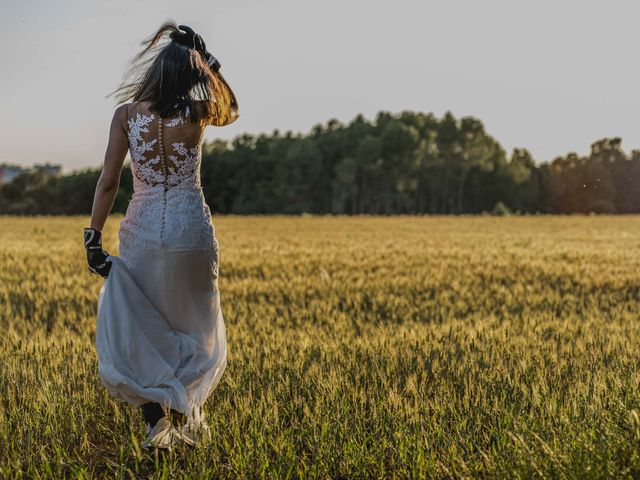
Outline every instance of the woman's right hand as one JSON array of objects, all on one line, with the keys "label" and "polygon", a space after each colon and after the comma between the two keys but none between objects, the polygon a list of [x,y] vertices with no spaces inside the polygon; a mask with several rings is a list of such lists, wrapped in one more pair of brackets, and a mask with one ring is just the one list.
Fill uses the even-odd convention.
[{"label": "woman's right hand", "polygon": [[107,279],[112,263],[105,260],[109,254],[102,249],[101,232],[93,228],[86,227],[88,228],[84,228],[84,245],[86,250],[89,272],[100,275]]}]

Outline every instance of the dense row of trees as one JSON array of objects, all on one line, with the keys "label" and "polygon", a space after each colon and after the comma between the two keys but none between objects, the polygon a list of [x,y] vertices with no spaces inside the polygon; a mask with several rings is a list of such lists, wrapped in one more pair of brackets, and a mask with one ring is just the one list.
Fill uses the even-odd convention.
[{"label": "dense row of trees", "polygon": [[[594,143],[588,157],[572,153],[545,163],[536,163],[527,149],[515,149],[509,154],[487,133],[479,120],[469,117],[458,119],[448,112],[440,119],[431,114],[406,112],[396,115],[381,111],[372,123],[360,115],[346,125],[334,119],[304,135],[274,131],[271,135],[240,135],[232,141],[207,142],[203,147],[202,182],[207,202],[215,213],[250,213],[423,214],[452,214],[510,210],[525,213],[623,213],[640,212],[640,151],[623,152],[620,138],[604,139]],[[55,178],[41,172],[24,174],[0,189],[0,213],[90,214],[95,186],[100,173],[100,169],[86,169]],[[113,212],[124,212],[132,192],[131,171],[125,167]]]}]

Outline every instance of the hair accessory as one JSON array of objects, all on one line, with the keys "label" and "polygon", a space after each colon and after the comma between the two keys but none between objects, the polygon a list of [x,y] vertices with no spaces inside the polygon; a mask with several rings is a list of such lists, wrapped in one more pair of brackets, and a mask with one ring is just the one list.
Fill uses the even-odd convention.
[{"label": "hair accessory", "polygon": [[186,25],[178,25],[178,29],[184,32],[184,35],[188,38],[179,38],[172,33],[171,38],[178,43],[194,49],[200,52],[205,58],[209,66],[214,72],[218,72],[221,66],[220,62],[209,52],[207,50],[205,42],[200,35],[196,33],[193,29]]},{"label": "hair accessory", "polygon": [[179,25],[177,29],[184,31],[188,37],[187,40],[193,45],[187,45],[194,49],[199,51],[203,54],[207,53],[206,52],[206,47],[204,42],[201,36],[188,26],[184,25]]}]

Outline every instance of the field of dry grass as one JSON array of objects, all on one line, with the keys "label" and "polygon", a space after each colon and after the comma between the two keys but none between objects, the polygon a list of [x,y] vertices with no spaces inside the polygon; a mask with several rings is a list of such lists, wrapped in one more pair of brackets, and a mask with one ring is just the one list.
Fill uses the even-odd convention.
[{"label": "field of dry grass", "polygon": [[[0,217],[0,478],[392,478],[638,478],[640,474],[640,217],[386,217],[213,217],[221,249],[219,286],[228,339],[229,363],[221,383],[205,405],[214,443],[192,451],[175,450],[163,464],[138,450],[145,431],[141,413],[109,397],[98,376],[94,344],[97,297],[102,279],[87,272],[81,232],[89,217]],[[116,255],[119,215],[109,218],[103,234],[105,250]]]}]

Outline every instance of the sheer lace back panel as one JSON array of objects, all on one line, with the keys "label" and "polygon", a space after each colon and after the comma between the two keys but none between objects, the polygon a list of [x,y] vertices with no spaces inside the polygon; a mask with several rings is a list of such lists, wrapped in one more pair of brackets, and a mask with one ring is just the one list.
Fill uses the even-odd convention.
[{"label": "sheer lace back panel", "polygon": [[216,261],[217,244],[210,210],[205,201],[200,181],[201,149],[205,124],[192,121],[191,112],[186,111],[174,118],[160,118],[156,112],[150,110],[147,102],[134,102],[128,105],[128,131],[134,191],[119,229],[120,252],[127,261],[132,261],[143,250],[159,246],[165,249],[208,249],[212,255],[212,269]]},{"label": "sheer lace back panel", "polygon": [[161,119],[157,113],[150,110],[147,102],[133,102],[128,109],[128,132],[131,160],[131,168],[134,178],[134,190],[163,186],[166,190],[186,182],[197,187],[201,186],[199,173],[201,158],[201,145],[204,129],[200,123],[191,121],[191,113],[188,108],[173,118]]}]

